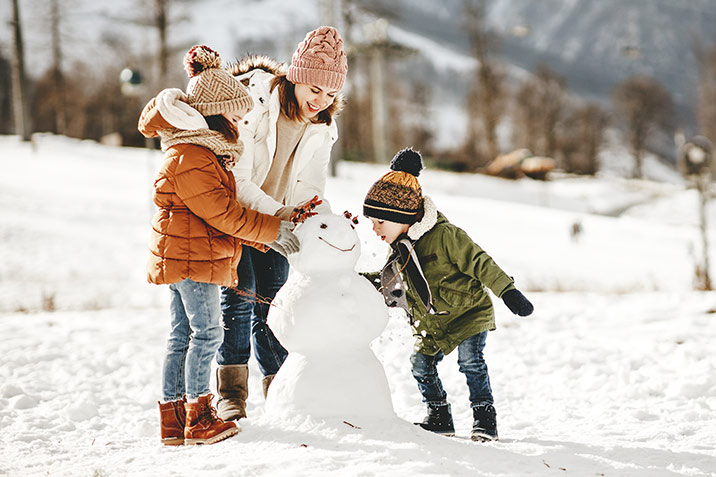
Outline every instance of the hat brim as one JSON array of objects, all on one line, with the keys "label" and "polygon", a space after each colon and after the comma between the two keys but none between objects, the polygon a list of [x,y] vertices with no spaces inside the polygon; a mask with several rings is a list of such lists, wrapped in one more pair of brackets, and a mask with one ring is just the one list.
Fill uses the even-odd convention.
[{"label": "hat brim", "polygon": [[411,224],[415,223],[420,209],[402,209],[369,199],[364,200],[363,215],[373,218],[380,219],[402,224]]}]

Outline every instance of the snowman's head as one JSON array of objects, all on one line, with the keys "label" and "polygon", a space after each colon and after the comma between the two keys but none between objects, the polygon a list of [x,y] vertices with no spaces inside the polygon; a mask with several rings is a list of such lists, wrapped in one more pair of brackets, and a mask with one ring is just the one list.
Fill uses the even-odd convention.
[{"label": "snowman's head", "polygon": [[360,241],[351,220],[343,216],[332,214],[319,214],[309,218],[295,229],[295,233],[299,239],[301,247],[299,252],[290,256],[290,264],[300,272],[309,274],[314,272],[348,270],[353,270],[360,255]]}]

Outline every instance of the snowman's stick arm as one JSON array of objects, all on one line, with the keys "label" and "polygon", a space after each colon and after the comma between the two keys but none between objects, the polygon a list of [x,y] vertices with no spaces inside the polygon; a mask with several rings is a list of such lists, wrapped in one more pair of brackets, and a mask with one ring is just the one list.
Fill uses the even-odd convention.
[{"label": "snowman's stick arm", "polygon": [[229,293],[232,293],[237,295],[246,297],[254,300],[259,303],[266,304],[270,306],[275,306],[272,301],[253,292],[249,292],[243,289],[241,289],[234,287],[230,287],[232,288],[228,288]]}]

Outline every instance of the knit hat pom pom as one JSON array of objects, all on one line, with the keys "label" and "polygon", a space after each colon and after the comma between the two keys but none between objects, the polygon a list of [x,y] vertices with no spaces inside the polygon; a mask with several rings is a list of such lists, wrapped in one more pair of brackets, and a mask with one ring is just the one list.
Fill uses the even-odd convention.
[{"label": "knit hat pom pom", "polygon": [[419,152],[414,150],[411,148],[405,148],[397,153],[393,158],[390,165],[390,168],[395,171],[401,171],[409,173],[416,177],[418,177],[422,168],[423,170],[422,158]]},{"label": "knit hat pom pom", "polygon": [[184,57],[184,67],[189,77],[192,78],[204,71],[211,68],[220,68],[221,64],[221,58],[217,52],[205,45],[198,45],[191,48]]}]

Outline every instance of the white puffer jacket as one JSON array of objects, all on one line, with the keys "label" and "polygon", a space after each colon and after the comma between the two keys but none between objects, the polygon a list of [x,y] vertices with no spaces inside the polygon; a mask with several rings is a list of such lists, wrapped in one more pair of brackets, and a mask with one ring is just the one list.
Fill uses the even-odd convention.
[{"label": "white puffer jacket", "polygon": [[285,205],[296,205],[317,196],[324,202],[315,210],[320,213],[331,213],[330,205],[324,197],[325,187],[332,145],[337,141],[338,133],[335,120],[330,125],[309,123],[297,146],[290,172],[289,189],[286,195],[286,204],[279,203],[260,189],[270,169],[276,149],[277,133],[276,129],[280,110],[278,87],[272,93],[269,86],[274,75],[262,69],[257,68],[235,77],[246,85],[254,101],[254,107],[244,118],[239,128],[240,137],[244,145],[244,154],[233,170],[237,185],[237,200],[243,205],[263,213],[275,215],[278,210]]}]

